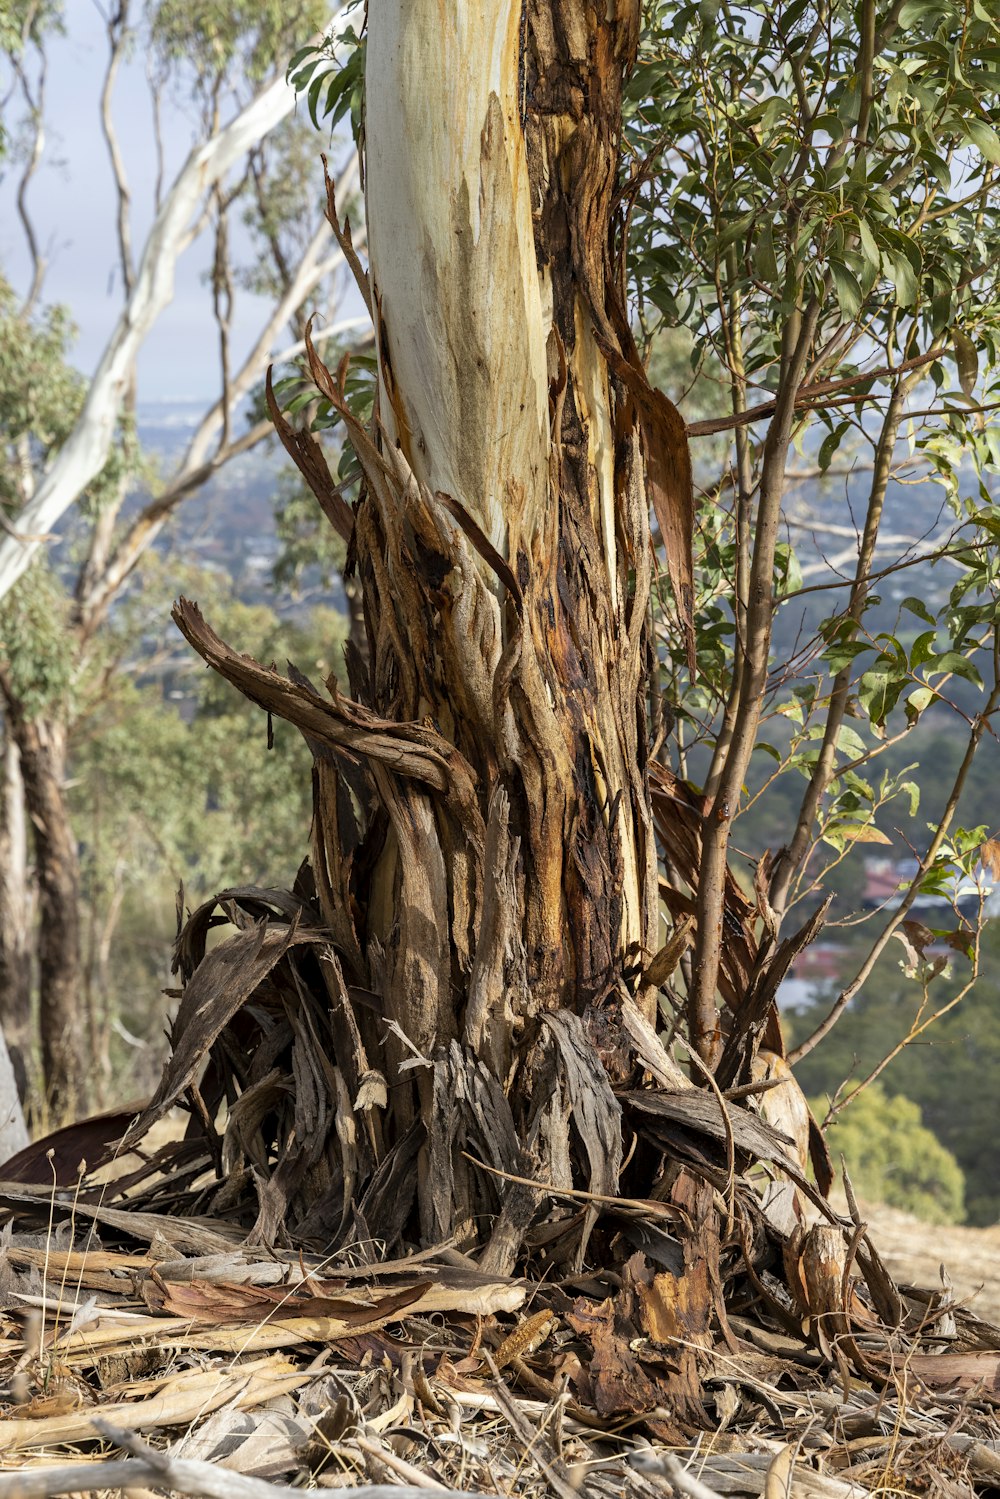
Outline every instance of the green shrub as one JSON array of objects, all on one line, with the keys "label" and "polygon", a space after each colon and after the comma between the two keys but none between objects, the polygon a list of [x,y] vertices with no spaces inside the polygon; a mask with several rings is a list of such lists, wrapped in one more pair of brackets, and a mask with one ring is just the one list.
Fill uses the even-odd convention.
[{"label": "green shrub", "polygon": [[[932,1223],[962,1222],[965,1216],[965,1177],[956,1159],[923,1124],[919,1106],[903,1095],[889,1097],[880,1083],[874,1083],[857,1096],[827,1130],[826,1139],[836,1162],[842,1155],[858,1197],[896,1207]],[[821,1120],[826,1110],[822,1104],[813,1104],[814,1111]]]}]

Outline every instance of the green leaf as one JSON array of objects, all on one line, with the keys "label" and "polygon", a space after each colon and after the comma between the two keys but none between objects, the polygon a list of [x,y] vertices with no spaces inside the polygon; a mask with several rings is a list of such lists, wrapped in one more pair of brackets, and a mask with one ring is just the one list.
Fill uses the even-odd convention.
[{"label": "green leaf", "polygon": [[854,321],[860,312],[862,301],[861,287],[852,272],[841,262],[831,259],[829,263],[834,282],[835,292],[840,310],[847,321]]},{"label": "green leaf", "polygon": [[780,274],[775,252],[772,223],[767,218],[761,225],[758,233],[754,251],[754,265],[759,279],[765,282],[776,282]]},{"label": "green leaf", "polygon": [[934,649],[937,631],[936,627],[918,635],[911,648],[909,662],[911,669],[915,671],[919,667],[936,658]]},{"label": "green leaf", "polygon": [[858,685],[858,699],[868,714],[873,727],[880,728],[884,726],[886,719],[896,704],[906,683],[906,678],[884,669],[873,669],[863,674]]},{"label": "green leaf", "polygon": [[971,660],[956,651],[948,651],[934,658],[933,670],[927,673],[928,679],[933,676],[949,673],[959,676],[982,688],[983,684],[981,675]]},{"label": "green leaf", "polygon": [[745,236],[753,223],[753,214],[744,214],[723,226],[718,233],[717,247],[720,252]]},{"label": "green leaf", "polygon": [[866,262],[874,266],[876,274],[880,268],[881,260],[879,249],[873,233],[865,218],[859,218],[858,223],[859,238],[861,250]]},{"label": "green leaf", "polygon": [[922,600],[914,596],[908,596],[901,601],[901,608],[905,609],[912,613],[929,624],[936,625],[936,620]]},{"label": "green leaf", "polygon": [[852,760],[859,759],[867,753],[867,746],[862,738],[854,729],[847,725],[843,725],[838,732],[837,741],[837,747]]},{"label": "green leaf", "polygon": [[978,149],[986,160],[992,165],[1000,165],[1000,137],[995,129],[984,121],[976,118],[963,118],[960,122],[960,126],[966,136]]},{"label": "green leaf", "polygon": [[916,302],[918,295],[918,281],[908,260],[905,256],[889,252],[888,258],[891,268],[891,279],[895,288],[897,305],[910,306]]},{"label": "green leaf", "polygon": [[851,641],[833,642],[823,653],[823,658],[831,672],[836,674],[848,666],[859,656],[871,651],[872,647],[866,642]]},{"label": "green leaf", "polygon": [[909,81],[906,74],[902,69],[897,67],[892,69],[886,88],[886,98],[890,108],[895,112],[898,108],[899,102],[907,94],[909,87]]},{"label": "green leaf", "polygon": [[829,467],[835,454],[839,447],[845,433],[849,428],[849,423],[839,423],[824,439],[819,450],[817,460],[820,470],[825,473]]},{"label": "green leaf", "polygon": [[960,385],[965,395],[972,400],[978,376],[979,364],[978,350],[972,339],[960,329],[954,327],[951,331],[951,338],[956,360]]}]

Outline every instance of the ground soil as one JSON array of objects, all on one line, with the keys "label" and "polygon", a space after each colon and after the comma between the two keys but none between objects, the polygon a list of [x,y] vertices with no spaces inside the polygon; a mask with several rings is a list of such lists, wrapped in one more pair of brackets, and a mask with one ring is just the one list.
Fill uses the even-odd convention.
[{"label": "ground soil", "polygon": [[982,1318],[1000,1325],[1000,1225],[987,1228],[930,1225],[898,1210],[864,1204],[863,1208],[876,1243],[896,1281],[928,1287],[940,1285],[940,1266],[944,1263],[957,1296]]}]

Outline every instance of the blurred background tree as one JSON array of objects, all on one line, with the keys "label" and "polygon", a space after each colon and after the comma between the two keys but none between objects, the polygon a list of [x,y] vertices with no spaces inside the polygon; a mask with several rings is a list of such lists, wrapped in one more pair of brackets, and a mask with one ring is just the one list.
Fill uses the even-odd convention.
[{"label": "blurred background tree", "polygon": [[[900,1094],[891,1096],[876,1082],[860,1094],[850,1109],[829,1128],[826,1138],[835,1158],[843,1157],[855,1192],[865,1202],[896,1207],[930,1223],[960,1223],[965,1217],[964,1176],[956,1158],[923,1123],[920,1106]],[[821,1101],[814,1102],[814,1110],[821,1120],[826,1112]]]},{"label": "blurred background tree", "polygon": [[[153,547],[179,544],[166,529],[181,509],[230,465],[273,440],[258,394],[267,363],[295,361],[308,312],[327,313],[322,335],[333,341],[356,332],[357,318],[334,318],[343,287],[343,258],[326,221],[322,173],[283,79],[289,24],[298,35],[326,24],[331,7],[321,1],[235,7],[199,0],[114,5],[105,14],[107,52],[99,108],[115,192],[113,229],[120,308],[111,302],[105,351],[92,379],[73,367],[71,312],[43,301],[48,259],[30,205],[46,142],[48,51],[65,24],[60,6],[27,3],[5,12],[2,46],[8,172],[28,254],[29,286],[17,294],[0,267],[0,525],[0,550],[21,570],[30,551],[37,557],[0,602],[0,703],[4,773],[0,823],[0,1019],[32,1075],[36,1102],[60,1114],[94,1101],[107,1081],[106,1022],[116,1002],[110,943],[143,879],[143,853],[158,824],[159,863],[171,878],[199,870],[214,854],[180,838],[187,817],[216,832],[229,827],[230,875],[240,879],[255,839],[246,819],[205,816],[210,806],[236,808],[240,792],[223,788],[218,766],[239,763],[246,723],[193,703],[206,732],[198,747],[159,689],[129,680],[151,666],[136,643],[136,598],[156,617],[159,637],[184,566],[137,573]],[[200,235],[210,244],[202,344],[190,357],[218,370],[217,392],[193,418],[185,448],[164,458],[143,450],[138,433],[138,358],[144,337],[169,297],[174,261]],[[154,127],[141,207],[155,216],[146,239],[135,237],[136,208],[113,110],[115,85],[137,51],[145,56]],[[265,762],[256,835],[280,857],[282,820],[272,762]],[[196,148],[175,180],[165,181],[164,110],[191,126]],[[56,546],[32,530],[39,497],[55,488],[71,509]],[[198,590],[230,607],[217,578],[202,574]],[[261,642],[275,618],[268,610],[245,623]],[[235,758],[222,747],[228,729],[241,741]],[[218,756],[212,779],[202,743]],[[167,785],[181,796],[172,815]],[[242,786],[251,786],[251,767],[242,765]],[[339,637],[327,619],[327,648]],[[204,185],[191,197],[192,172]]]}]

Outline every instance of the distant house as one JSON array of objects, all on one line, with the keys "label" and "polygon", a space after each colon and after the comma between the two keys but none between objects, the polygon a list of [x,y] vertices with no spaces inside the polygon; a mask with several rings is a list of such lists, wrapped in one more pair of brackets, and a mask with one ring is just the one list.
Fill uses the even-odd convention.
[{"label": "distant house", "polygon": [[780,985],[777,997],[779,1008],[786,1010],[804,1008],[818,997],[836,990],[843,981],[842,968],[845,949],[833,942],[817,942],[803,951],[795,960],[788,977]]},{"label": "distant house", "polygon": [[862,909],[871,910],[897,907],[902,900],[903,886],[908,882],[902,871],[902,861],[883,856],[864,860],[865,879],[861,901]]},{"label": "distant house", "polygon": [[[975,915],[982,904],[986,916],[991,917],[1000,913],[1000,886],[980,863],[968,875],[957,868],[953,869],[936,891],[918,894],[910,907],[914,915],[957,910],[967,916]],[[865,880],[861,900],[862,908],[868,910],[892,910],[898,907],[920,868],[915,858],[897,859],[884,856],[865,860]]]}]

